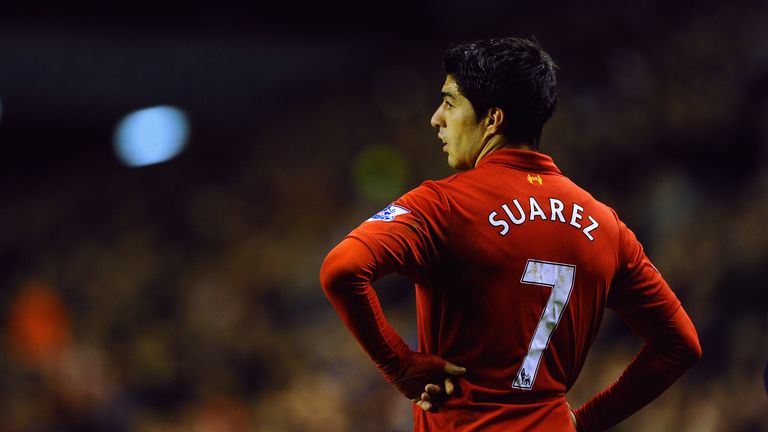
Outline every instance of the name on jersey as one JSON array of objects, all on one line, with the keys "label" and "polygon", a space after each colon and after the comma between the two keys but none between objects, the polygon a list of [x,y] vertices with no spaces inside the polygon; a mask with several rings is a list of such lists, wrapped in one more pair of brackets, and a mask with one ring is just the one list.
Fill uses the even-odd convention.
[{"label": "name on jersey", "polygon": [[511,204],[512,208],[506,203],[500,205],[501,211],[491,211],[488,217],[489,223],[494,227],[500,228],[498,234],[505,237],[510,229],[510,223],[517,226],[522,225],[527,221],[539,220],[566,224],[581,231],[590,242],[594,240],[592,232],[599,227],[599,223],[590,215],[584,213],[584,207],[572,202],[568,207],[560,200],[556,198],[549,198],[543,207],[532,195],[528,200],[522,200],[528,204],[526,209],[517,198],[513,199]]}]

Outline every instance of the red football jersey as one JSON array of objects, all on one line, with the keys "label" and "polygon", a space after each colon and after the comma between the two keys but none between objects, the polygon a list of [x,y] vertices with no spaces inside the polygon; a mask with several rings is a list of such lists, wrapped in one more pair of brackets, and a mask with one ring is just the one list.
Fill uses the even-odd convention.
[{"label": "red football jersey", "polygon": [[427,181],[360,226],[349,235],[366,243],[379,263],[416,281],[419,351],[435,354],[468,369],[467,375],[457,379],[460,394],[450,398],[439,413],[428,413],[414,407],[417,431],[490,430],[561,431],[572,429],[564,396],[576,380],[598,329],[605,306],[643,310],[643,314],[665,319],[678,309],[680,303],[645,256],[639,243],[611,209],[564,177],[549,156],[534,152],[502,148],[483,158],[476,168],[436,182]]}]

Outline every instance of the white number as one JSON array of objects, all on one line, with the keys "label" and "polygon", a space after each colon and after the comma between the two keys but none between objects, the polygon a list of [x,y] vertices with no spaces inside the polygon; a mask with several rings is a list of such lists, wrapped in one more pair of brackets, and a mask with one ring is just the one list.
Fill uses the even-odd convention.
[{"label": "white number", "polygon": [[572,265],[528,259],[521,283],[546,286],[553,288],[530,343],[528,351],[511,387],[526,390],[531,390],[535,381],[543,352],[547,347],[552,333],[556,327],[567,305],[574,283],[576,267]]}]

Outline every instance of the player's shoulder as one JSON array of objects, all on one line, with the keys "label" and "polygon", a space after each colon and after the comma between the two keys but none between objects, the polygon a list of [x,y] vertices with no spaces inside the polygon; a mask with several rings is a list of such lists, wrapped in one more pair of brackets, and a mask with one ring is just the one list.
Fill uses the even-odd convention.
[{"label": "player's shoulder", "polygon": [[394,202],[395,204],[402,205],[419,213],[428,209],[445,208],[449,207],[447,194],[442,180],[425,180],[418,186],[407,192]]},{"label": "player's shoulder", "polygon": [[442,206],[450,207],[450,202],[453,202],[456,194],[471,188],[472,181],[468,181],[473,170],[468,170],[457,173],[443,179],[431,180],[425,180],[417,187],[408,192],[404,197],[408,197],[419,200],[439,201]]},{"label": "player's shoulder", "polygon": [[395,203],[404,205],[408,208],[414,208],[418,213],[420,209],[426,211],[437,211],[450,213],[451,204],[454,200],[455,191],[464,189],[467,185],[460,179],[465,178],[469,171],[465,171],[457,173],[445,178],[436,180],[429,179],[424,181],[418,186],[412,189],[399,198]]},{"label": "player's shoulder", "polygon": [[465,179],[473,170],[469,170],[465,171],[462,171],[454,174],[442,179],[436,180],[428,180],[423,183],[429,182],[434,185],[438,187],[444,188],[453,183],[457,181],[461,182],[461,179]]},{"label": "player's shoulder", "polygon": [[422,194],[434,195],[443,197],[450,192],[450,190],[458,186],[460,187],[467,181],[467,175],[475,170],[469,170],[456,173],[445,178],[435,180],[431,179],[425,180],[417,187],[408,192],[407,194]]},{"label": "player's shoulder", "polygon": [[483,181],[483,179],[487,180],[488,176],[484,170],[476,169],[470,169],[468,170],[459,172],[439,180],[430,180],[426,181],[421,185],[439,190],[443,193],[449,194],[455,190],[463,190],[468,187],[472,187]]},{"label": "player's shoulder", "polygon": [[562,176],[567,182],[572,190],[576,191],[577,194],[581,195],[581,200],[592,207],[597,211],[604,213],[617,221],[619,221],[616,211],[610,206],[596,197],[590,192],[578,185],[569,178],[565,176]]}]

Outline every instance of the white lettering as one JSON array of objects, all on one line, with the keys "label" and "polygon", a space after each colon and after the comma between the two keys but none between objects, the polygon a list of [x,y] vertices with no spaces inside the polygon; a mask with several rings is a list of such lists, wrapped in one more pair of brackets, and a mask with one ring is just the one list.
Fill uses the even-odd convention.
[{"label": "white lettering", "polygon": [[555,222],[556,218],[556,214],[561,223],[565,223],[566,221],[563,215],[562,211],[564,207],[563,202],[555,198],[550,198],[551,216],[550,220]]},{"label": "white lettering", "polygon": [[591,225],[583,230],[583,232],[587,237],[590,241],[593,241],[594,239],[590,232],[599,227],[599,225],[597,221],[590,215],[588,218],[592,223]]},{"label": "white lettering", "polygon": [[[555,221],[572,226],[582,231],[582,232],[589,241],[593,241],[595,238],[592,233],[598,229],[600,225],[594,217],[588,214],[584,214],[585,208],[575,203],[570,204],[572,207],[572,213],[566,217],[564,211],[566,205],[562,200],[555,198],[549,198],[550,209],[550,214],[548,215],[536,198],[532,196],[529,198],[530,210],[527,214],[517,197],[510,202],[516,208],[514,212],[506,202],[500,205],[505,214],[495,211],[491,211],[488,216],[488,222],[493,227],[499,228],[498,234],[505,237],[510,231],[512,226],[510,222],[515,225],[522,225],[528,220],[533,221],[538,217],[545,221]],[[591,224],[585,227],[581,223],[585,218],[589,220]]]},{"label": "white lettering", "polygon": [[525,222],[526,216],[518,200],[513,198],[513,203],[516,207],[520,213],[520,217],[516,218],[512,213],[508,206],[505,203],[501,206],[505,211],[511,221],[516,225],[520,225]]},{"label": "white lettering", "polygon": [[547,220],[546,216],[544,212],[536,200],[532,195],[529,199],[530,205],[530,215],[529,220],[533,221],[535,216],[540,216],[542,220]]},{"label": "white lettering", "polygon": [[496,220],[495,217],[499,214],[495,211],[493,211],[489,216],[488,220],[491,225],[497,227],[501,226],[503,227],[499,234],[503,236],[506,235],[509,229],[509,225],[506,221],[502,220]]},{"label": "white lettering", "polygon": [[576,221],[582,219],[582,217],[580,213],[583,211],[583,207],[579,206],[579,205],[574,203],[573,206],[573,211],[572,216],[570,221],[570,225],[575,227],[577,228],[581,228],[581,225]]}]

